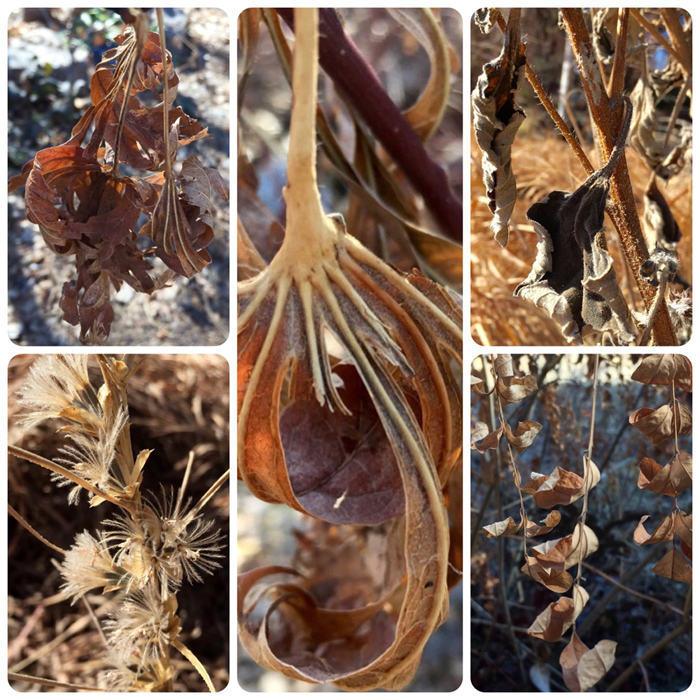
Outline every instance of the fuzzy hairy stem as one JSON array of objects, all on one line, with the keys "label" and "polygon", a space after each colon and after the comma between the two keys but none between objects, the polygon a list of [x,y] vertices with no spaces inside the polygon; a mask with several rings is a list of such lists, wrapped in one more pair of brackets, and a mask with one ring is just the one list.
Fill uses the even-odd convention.
[{"label": "fuzzy hairy stem", "polygon": [[[565,25],[574,53],[602,156],[607,162],[614,147],[621,114],[617,108],[622,105],[611,103],[594,59],[595,54],[582,9],[561,9]],[[650,257],[640,222],[624,153],[620,157],[610,182],[610,198],[606,209],[618,232],[622,249],[630,267],[647,310],[652,307],[656,294],[656,289],[640,276],[640,267]],[[657,345],[676,346],[677,341],[666,303],[662,299],[653,327],[653,337]]]}]

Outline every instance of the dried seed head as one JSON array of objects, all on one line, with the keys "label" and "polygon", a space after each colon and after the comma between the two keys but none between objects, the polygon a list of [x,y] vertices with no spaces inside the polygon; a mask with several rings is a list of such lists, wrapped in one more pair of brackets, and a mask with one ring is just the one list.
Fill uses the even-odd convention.
[{"label": "dried seed head", "polygon": [[20,390],[19,403],[28,410],[21,419],[22,424],[30,426],[49,418],[60,417],[94,431],[102,422],[104,414],[96,393],[89,380],[87,369],[87,355],[82,355],[46,355],[39,357],[30,370],[28,379]]},{"label": "dried seed head", "polygon": [[63,564],[58,567],[65,581],[61,587],[66,596],[72,598],[73,605],[79,597],[96,588],[101,588],[108,592],[122,587],[128,574],[124,569],[114,562],[107,539],[104,534],[98,532],[99,540],[85,531],[78,534],[72,547],[67,551]]}]

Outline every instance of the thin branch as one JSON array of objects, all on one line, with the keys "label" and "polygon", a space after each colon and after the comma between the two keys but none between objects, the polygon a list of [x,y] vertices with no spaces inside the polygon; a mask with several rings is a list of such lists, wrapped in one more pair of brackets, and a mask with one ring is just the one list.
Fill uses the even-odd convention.
[{"label": "thin branch", "polygon": [[[526,59],[525,68],[525,75],[541,103],[573,151],[587,175],[592,174],[595,170],[575,135],[558,112],[546,91]],[[498,20],[499,28],[505,32],[506,23],[503,17],[499,15]]]},{"label": "thin branch", "polygon": [[14,456],[26,460],[66,478],[72,481],[89,492],[122,508],[130,512],[133,512],[131,505],[108,494],[81,477],[50,460],[44,458],[31,452],[15,446],[9,445],[8,452]]},{"label": "thin branch", "polygon": [[608,93],[612,100],[618,99],[622,94],[624,89],[625,67],[629,12],[629,8],[618,8],[618,15],[616,45],[612,70],[608,86]]},{"label": "thin branch", "polygon": [[634,672],[640,663],[647,661],[661,651],[678,637],[690,631],[691,625],[689,619],[684,619],[677,627],[665,636],[640,656],[617,677],[603,692],[612,692],[618,689]]},{"label": "thin branch", "polygon": [[66,551],[55,545],[45,538],[28,523],[12,506],[8,504],[8,512],[17,522],[34,536],[38,540],[63,556],[65,556]]},{"label": "thin branch", "polygon": [[636,591],[623,584],[615,578],[608,575],[602,571],[584,561],[583,566],[602,578],[609,582],[621,590],[633,596],[647,601],[682,616],[683,611],[654,597]]},{"label": "thin branch", "polygon": [[[426,206],[444,234],[453,240],[462,242],[463,212],[462,205],[452,191],[445,170],[430,158],[418,135],[386,92],[374,70],[345,32],[335,9],[320,9],[319,14],[319,60],[322,67],[357,113],[372,131],[424,200]],[[291,28],[295,27],[291,8],[281,8],[276,11]]]}]

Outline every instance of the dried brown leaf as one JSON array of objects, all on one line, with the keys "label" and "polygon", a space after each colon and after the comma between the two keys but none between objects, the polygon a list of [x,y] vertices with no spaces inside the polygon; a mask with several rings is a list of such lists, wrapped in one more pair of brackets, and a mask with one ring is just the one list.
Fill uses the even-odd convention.
[{"label": "dried brown leaf", "polygon": [[629,421],[639,432],[650,440],[655,445],[675,436],[674,421],[678,435],[690,434],[692,427],[692,417],[690,411],[682,404],[676,400],[673,401],[677,410],[673,411],[671,405],[666,405],[657,409],[643,408],[634,411],[629,417]]},{"label": "dried brown leaf", "polygon": [[534,537],[549,533],[561,520],[561,514],[557,511],[550,511],[540,526],[528,519],[526,520],[525,531],[527,537]]},{"label": "dried brown leaf", "polygon": [[482,530],[488,538],[494,538],[506,535],[513,534],[521,529],[523,525],[522,521],[518,524],[516,524],[512,517],[508,517],[507,519],[493,523],[489,525],[482,527]]},{"label": "dried brown leaf", "polygon": [[561,571],[566,570],[597,550],[599,545],[598,539],[594,532],[588,526],[578,523],[572,534],[565,537],[545,542],[532,548],[536,560],[543,567]]},{"label": "dried brown leaf", "polygon": [[534,376],[529,375],[522,377],[517,377],[513,376],[505,377],[498,377],[496,383],[496,388],[501,399],[506,404],[519,402],[531,394],[538,390],[537,381]]},{"label": "dried brown leaf", "polygon": [[585,692],[601,680],[614,664],[617,643],[609,640],[603,640],[597,643],[594,648],[590,650],[575,633],[572,638],[560,655],[560,660],[565,684],[571,692]]},{"label": "dried brown leaf", "polygon": [[589,596],[585,589],[579,586],[573,586],[573,597],[561,597],[555,602],[550,604],[533,622],[528,629],[528,634],[548,642],[557,642],[571,626],[589,600]]},{"label": "dried brown leaf", "polygon": [[673,497],[692,486],[692,456],[685,452],[679,451],[668,464],[663,467],[650,458],[644,458],[639,465],[640,472],[638,480],[638,486],[643,489]]},{"label": "dried brown leaf", "polygon": [[484,66],[471,97],[474,129],[477,142],[482,153],[482,175],[493,217],[490,226],[497,241],[503,246],[508,243],[508,223],[514,207],[517,195],[516,182],[511,163],[511,147],[526,114],[515,104],[515,96],[524,79],[525,49],[520,36],[520,9],[514,8],[510,12],[504,36],[503,48],[500,56]]},{"label": "dried brown leaf", "polygon": [[655,544],[664,541],[668,541],[674,538],[675,526],[675,513],[666,516],[662,521],[655,529],[651,535],[647,531],[643,524],[650,516],[646,515],[642,517],[634,533],[633,539],[637,545]]},{"label": "dried brown leaf", "polygon": [[564,593],[570,589],[573,583],[573,579],[570,574],[566,571],[551,567],[545,567],[534,557],[526,556],[526,562],[521,569],[522,572],[554,592],[560,594]]},{"label": "dried brown leaf", "polygon": [[652,568],[652,572],[664,577],[677,581],[690,584],[692,583],[692,568],[680,552],[674,547],[668,551],[656,565]]},{"label": "dried brown leaf", "polygon": [[[537,505],[542,508],[551,508],[557,505],[567,505],[574,502],[583,496],[585,492],[584,479],[575,473],[557,466],[550,476],[536,474],[521,490],[525,493],[532,494]],[[598,482],[592,477],[592,485]]]},{"label": "dried brown leaf", "polygon": [[523,422],[519,422],[514,433],[507,423],[503,424],[503,430],[509,443],[519,452],[524,451],[533,441],[543,426],[535,421],[528,420]]},{"label": "dried brown leaf", "polygon": [[648,384],[667,386],[673,385],[686,391],[692,391],[692,367],[690,362],[685,356],[678,354],[655,354],[644,357],[631,376],[633,380]]}]

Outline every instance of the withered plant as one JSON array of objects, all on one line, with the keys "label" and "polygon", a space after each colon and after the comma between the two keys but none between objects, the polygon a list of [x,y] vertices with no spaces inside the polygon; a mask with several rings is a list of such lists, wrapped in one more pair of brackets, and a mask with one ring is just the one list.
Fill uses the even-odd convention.
[{"label": "withered plant", "polygon": [[[566,396],[555,385],[558,380],[570,381],[576,364],[560,357],[529,358],[529,366],[539,376],[523,373],[511,355],[499,355],[475,364],[472,388],[478,398],[473,412],[488,420],[475,419],[472,436],[474,455],[474,484],[489,484],[487,495],[475,508],[472,535],[474,599],[474,658],[492,656],[489,638],[492,633],[508,636],[515,661],[509,665],[508,680],[517,691],[536,689],[546,692],[564,687],[573,692],[584,692],[598,684],[609,672],[614,675],[606,690],[631,690],[627,680],[641,670],[647,690],[671,689],[645,665],[690,630],[690,590],[678,591],[686,597],[681,609],[668,602],[668,585],[655,591],[641,581],[641,573],[651,557],[625,556],[622,548],[671,541],[672,547],[650,571],[680,584],[691,584],[692,518],[679,504],[678,496],[692,485],[692,457],[679,447],[679,436],[691,433],[691,414],[686,405],[675,398],[675,388],[692,390],[690,361],[680,355],[654,355],[643,358],[632,373],[630,358],[603,358],[615,383],[605,388],[599,354],[588,358],[587,367],[591,382],[590,409],[569,409],[569,427],[557,396]],[[674,453],[665,468],[647,456],[639,463],[639,488],[674,498],[672,510],[650,535],[643,525],[648,518],[620,502],[623,493],[630,493],[630,475],[614,475],[610,460],[623,460],[620,442],[626,427],[632,425],[655,444],[674,438]],[[669,632],[655,631],[645,649],[641,636],[631,635],[625,626],[635,623],[624,615],[613,624],[600,619],[602,614],[614,615],[610,604],[621,591],[672,615]],[[671,387],[671,402],[658,409],[640,408],[627,417],[619,375],[648,384]],[[552,441],[568,453],[571,464],[550,469],[548,438],[541,438],[543,424],[532,419],[538,398],[542,403]],[[520,610],[513,609],[514,576],[508,574],[510,560],[526,575],[552,593],[518,582]],[[597,638],[591,649],[581,640],[595,625],[620,636],[615,640]],[[480,690],[492,690],[487,664],[474,666],[473,681]],[[558,667],[548,662],[552,650],[531,640],[567,643],[559,652]],[[494,538],[497,542],[497,566],[490,566],[482,550],[491,551]],[[505,506],[502,491],[511,479],[517,496]],[[620,427],[599,411],[609,414],[616,409],[624,415]],[[532,543],[557,529],[565,529],[561,537]],[[522,623],[529,608],[538,612],[527,628]],[[532,507],[549,510],[544,520],[532,515]],[[524,474],[523,460],[535,465],[528,478]],[[519,518],[505,517],[508,508],[519,508]],[[540,456],[517,457],[525,452],[536,451],[540,441]],[[587,444],[576,452],[576,440],[584,440],[588,432]],[[616,652],[622,652],[622,665],[616,662]],[[518,542],[517,547],[507,548],[510,539]],[[614,362],[621,368],[615,377]],[[545,382],[554,389],[546,393]]]},{"label": "withered plant", "polygon": [[[160,489],[146,490],[142,486],[152,448],[133,453],[127,388],[137,380],[139,367],[146,358],[97,356],[102,383],[89,378],[89,355],[47,355],[39,357],[31,366],[17,399],[23,410],[17,420],[27,431],[47,420],[58,420],[63,441],[56,454],[42,454],[11,444],[10,454],[35,468],[49,470],[57,487],[69,487],[68,503],[80,510],[86,496],[91,507],[104,511],[98,528],[78,531],[71,547],[65,550],[53,542],[54,534],[39,531],[12,505],[9,514],[41,542],[61,556],[53,563],[61,576],[60,592],[54,598],[83,606],[87,612],[82,623],[96,626],[101,652],[90,649],[91,671],[86,682],[67,682],[64,668],[56,679],[40,677],[22,672],[50,649],[82,628],[77,622],[36,653],[13,663],[8,677],[22,688],[37,686],[57,689],[153,692],[174,690],[176,677],[183,667],[171,657],[176,652],[200,675],[208,691],[217,691],[206,668],[180,637],[187,612],[177,610],[183,584],[203,584],[206,577],[225,565],[225,543],[213,520],[205,520],[204,509],[229,478],[226,469],[195,502],[187,495],[190,478],[202,457],[191,451],[178,488],[161,484]],[[11,478],[11,483],[21,488],[21,481]],[[106,512],[110,504],[119,511]],[[11,647],[16,650],[17,640],[11,640]],[[200,632],[207,635],[206,624]]]},{"label": "withered plant", "polygon": [[[411,681],[428,638],[448,613],[448,589],[461,575],[461,487],[462,405],[458,371],[462,362],[461,309],[454,295],[418,271],[401,272],[381,259],[353,236],[341,215],[324,213],[318,189],[316,163],[317,130],[324,135],[326,126],[316,101],[319,60],[319,10],[294,10],[293,97],[287,166],[286,219],[283,242],[268,265],[243,226],[238,227],[241,280],[238,286],[238,472],[252,494],[267,502],[287,505],[314,519],[305,532],[299,534],[294,566],[264,566],[239,574],[238,615],[240,640],[257,663],[304,682],[331,682],[344,690],[401,689]],[[338,37],[338,17],[322,10],[323,37]],[[257,26],[250,15],[242,20],[245,38]],[[417,22],[427,22],[430,15],[405,11]],[[268,14],[268,24],[274,27],[279,18]]]},{"label": "withered plant", "polygon": [[[501,51],[482,66],[471,99],[476,151],[481,158],[481,186],[476,184],[473,212],[473,338],[484,344],[551,344],[676,345],[689,339],[691,258],[688,243],[681,244],[681,229],[690,235],[690,124],[685,114],[692,99],[691,20],[686,11],[674,9],[579,9],[561,9],[556,29],[553,11],[513,8],[504,17],[497,9],[479,10],[472,19],[483,33],[502,34]],[[547,113],[539,124],[529,125],[529,118],[537,118],[535,106],[522,109],[526,80]],[[538,75],[545,68],[559,80],[560,92],[557,107]],[[502,248],[509,244],[510,253],[496,251],[486,237],[487,228]],[[535,36],[524,42],[523,36],[537,11]],[[549,43],[563,62],[552,63],[543,44]],[[558,134],[546,135],[552,124]],[[613,227],[604,229],[606,215]],[[482,209],[487,203],[491,221]]]},{"label": "withered plant", "polygon": [[[148,15],[136,9],[131,12],[132,21],[116,39],[118,46],[105,52],[90,81],[90,105],[73,129],[69,141],[39,151],[10,182],[9,191],[25,185],[26,217],[38,226],[45,242],[55,254],[75,258],[76,277],[63,285],[60,303],[64,321],[80,327],[80,342],[97,345],[107,341],[115,314],[109,298],[125,284],[146,295],[169,285],[177,275],[190,278],[212,262],[206,247],[213,241],[213,194],[228,199],[228,187],[216,169],[208,168],[193,154],[176,167],[179,147],[210,136],[205,127],[174,104],[179,80],[170,54],[166,49],[162,9],[157,9],[159,32],[149,31]],[[152,274],[154,257],[162,261],[163,272]],[[150,107],[144,93],[154,95],[160,102]]]}]

